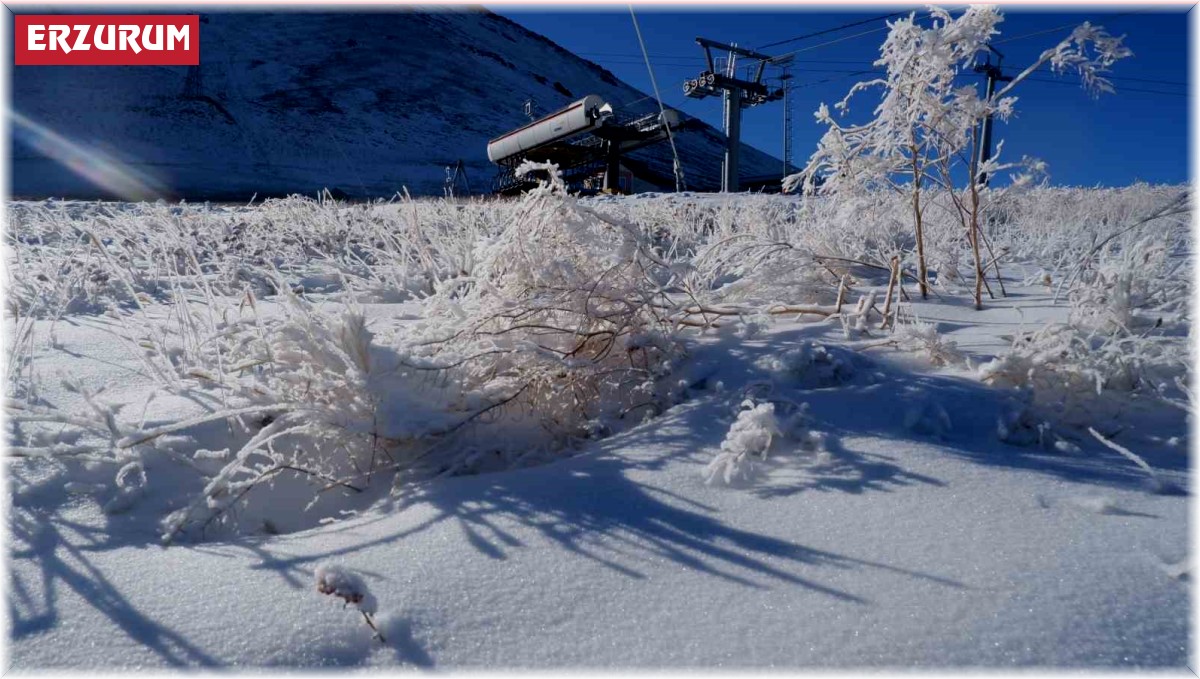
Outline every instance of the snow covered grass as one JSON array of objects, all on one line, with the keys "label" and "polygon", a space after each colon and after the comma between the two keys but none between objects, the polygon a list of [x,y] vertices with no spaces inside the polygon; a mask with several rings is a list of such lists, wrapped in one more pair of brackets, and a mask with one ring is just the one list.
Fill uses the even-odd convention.
[{"label": "snow covered grass", "polygon": [[[969,248],[949,222],[926,250],[934,282],[928,301],[915,294],[911,248],[891,197],[808,203],[785,197],[685,195],[576,199],[552,184],[515,202],[405,201],[358,206],[296,198],[249,207],[20,203],[10,206],[7,405],[14,665],[24,667],[156,664],[506,666],[1179,664],[1186,638],[1186,488],[1187,306],[1190,237],[1179,218],[1157,219],[1097,247],[1103,239],[1169,204],[1174,191],[1149,186],[1094,194],[1109,224],[1069,224],[1074,246],[1048,228],[1024,241],[1017,230],[1090,192],[1040,189],[988,232],[1011,249],[1001,264],[1008,292],[975,311],[969,285],[933,265]],[[1130,293],[1109,304],[1110,271],[1125,277]],[[729,635],[730,624],[751,620],[761,635]],[[399,233],[368,257],[357,247]],[[925,236],[940,232],[933,207]],[[1145,261],[1164,251],[1176,265]]]},{"label": "snow covered grass", "polygon": [[[292,531],[371,504],[415,479],[509,469],[551,460],[662,412],[687,396],[688,380],[677,377],[698,337],[729,332],[748,341],[780,321],[841,324],[845,338],[913,353],[946,370],[969,368],[966,354],[911,308],[915,266],[902,197],[886,194],[803,201],[777,196],[710,197],[694,195],[578,200],[553,181],[518,201],[398,200],[356,205],[295,197],[247,207],[19,202],[9,207],[6,356],[10,454],[62,467],[62,479],[116,514],[137,506],[149,483],[182,488],[176,501],[156,507],[164,539],[252,531]],[[1048,429],[1087,427],[1137,401],[1190,408],[1187,300],[1191,262],[1186,199],[1179,188],[1136,186],[1121,190],[1035,189],[993,202],[986,232],[1004,259],[992,267],[1057,292],[1065,306],[1060,321],[1014,334],[1010,350],[977,367],[984,382],[1017,390],[1014,412],[1001,416],[1003,440],[1046,443]],[[58,337],[82,323],[121,342],[128,363],[153,386],[132,397],[116,388],[57,372],[58,358],[76,352]],[[931,193],[924,238],[935,304],[958,305],[970,291],[957,267],[970,252],[955,215]],[[768,370],[795,386],[834,385],[853,376],[855,362],[840,349],[808,344],[776,357]],[[766,454],[772,440],[766,402],[750,407],[755,426],[731,433],[711,476],[733,478],[746,460]],[[941,435],[951,427],[942,404],[910,406],[911,430]]]},{"label": "snow covered grass", "polygon": [[1146,398],[1190,411],[1190,361],[1187,338],[1190,334],[1191,217],[1188,193],[1175,188],[1135,186],[1123,189],[1082,192],[1039,189],[1006,207],[996,235],[1018,257],[1042,265],[1028,282],[1040,282],[1059,299],[1067,299],[1070,311],[1063,322],[1030,328],[1014,337],[1010,352],[980,367],[980,377],[990,383],[1027,388],[1046,417],[1079,425],[1104,420],[1128,405],[1128,398]]}]

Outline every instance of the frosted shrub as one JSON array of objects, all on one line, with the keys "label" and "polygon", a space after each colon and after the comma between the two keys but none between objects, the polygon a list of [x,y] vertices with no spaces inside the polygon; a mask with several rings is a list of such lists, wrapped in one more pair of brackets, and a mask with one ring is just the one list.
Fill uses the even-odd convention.
[{"label": "frosted shrub", "polygon": [[[405,201],[357,206],[297,198],[270,201],[255,210],[146,206],[118,210],[75,205],[22,206],[22,227],[10,234],[10,280],[33,280],[8,306],[24,338],[9,347],[10,440],[15,454],[83,461],[110,470],[115,496],[102,498],[115,513],[145,501],[145,489],[173,485],[191,496],[162,522],[164,539],[214,530],[291,529],[311,525],[350,503],[368,503],[395,480],[503,468],[567,452],[574,444],[657,413],[675,396],[660,383],[682,354],[674,329],[687,315],[665,291],[676,275],[643,229],[580,205],[554,182],[519,202],[490,205]],[[80,298],[114,319],[112,331],[163,391],[205,405],[202,413],[148,428],[126,404],[104,403],[80,386],[71,387],[91,404],[86,412],[63,412],[36,399],[35,321],[63,314]],[[372,331],[355,301],[406,292],[427,295],[424,316],[438,321]],[[106,274],[106,287],[91,288],[62,273],[72,257]],[[188,480],[141,464],[165,455]]]},{"label": "frosted shrub", "polygon": [[[238,406],[237,411],[258,413],[257,418],[243,419],[249,439],[235,439],[235,454],[197,456],[198,470],[215,469],[204,473],[204,489],[192,504],[171,514],[164,522],[164,537],[168,539],[192,527],[204,528],[233,518],[229,511],[255,488],[266,486],[259,494],[276,495],[275,500],[258,500],[265,516],[285,515],[284,508],[307,509],[323,500],[334,509],[339,495],[365,493],[375,475],[387,480],[404,452],[422,437],[434,436],[460,418],[438,390],[422,389],[418,377],[403,367],[401,356],[373,345],[373,338],[362,315],[346,309],[340,316],[324,313],[288,293],[289,314],[230,329],[220,341],[209,343],[207,366],[185,369],[192,390],[218,391]],[[269,490],[289,478],[313,484],[295,500],[283,501],[279,491]],[[126,436],[127,444],[134,445],[157,431]]]},{"label": "frosted shrub", "polygon": [[[184,205],[16,204],[8,237],[7,403],[9,454],[63,466],[71,494],[91,498],[108,513],[155,511],[166,539],[301,529],[368,506],[402,483],[434,476],[508,469],[569,455],[584,441],[613,433],[669,408],[683,392],[673,374],[691,337],[724,325],[745,337],[777,319],[841,319],[849,335],[876,331],[879,294],[898,255],[905,285],[917,279],[907,197],[891,190],[812,198],[753,196],[731,200],[683,195],[606,202],[567,195],[551,167],[547,184],[517,201],[456,203],[405,199],[356,206],[292,196],[247,208]],[[1144,187],[1098,191],[1035,189],[994,202],[994,244],[1043,271],[1071,305],[1070,324],[1016,339],[1011,351],[982,370],[984,380],[1029,394],[1025,409],[1006,423],[1009,439],[1047,440],[1046,422],[1080,421],[1145,398],[1189,408],[1187,344],[1190,244],[1186,213],[1161,210],[1179,190]],[[155,385],[142,402],[53,371],[59,319],[84,314],[102,316],[95,323]],[[709,470],[709,479],[740,477],[784,438],[791,446],[820,450],[823,438],[800,423],[789,401],[753,402]],[[862,375],[860,357],[838,346],[806,343],[768,357],[760,366],[779,388],[817,389],[839,385]],[[944,287],[971,252],[948,197],[930,194],[925,220],[928,264]],[[961,361],[954,346],[925,324],[900,322],[889,340],[944,365]],[[931,409],[915,415],[914,427],[937,435],[940,417]],[[70,406],[46,402],[39,386],[59,382]],[[155,398],[172,398],[185,412],[157,406]]]},{"label": "frosted shrub", "polygon": [[[523,440],[522,430],[533,429],[550,435],[558,448],[660,410],[666,393],[659,386],[683,351],[673,335],[676,304],[662,290],[674,276],[669,265],[653,252],[648,235],[638,227],[595,212],[567,194],[554,166],[535,166],[550,173],[550,182],[526,196],[508,227],[478,247],[475,275],[455,290],[444,290],[428,301],[434,313],[443,315],[435,325],[416,327],[409,338],[428,362],[456,365],[452,371],[470,391],[489,394],[493,421],[506,423],[506,441],[493,441],[492,448],[500,455],[525,454],[538,444]],[[465,457],[447,463],[454,467],[469,466]]]},{"label": "frosted shrub", "polygon": [[[1086,258],[1101,239],[1158,212],[1180,194],[1184,187],[1135,184],[1126,188],[1083,188],[1037,187],[1018,193],[1011,193],[999,198],[993,211],[992,230],[996,245],[1009,251],[1014,258],[1037,261],[1048,268],[1056,285]],[[1181,236],[1187,233],[1189,221],[1186,214],[1175,214],[1146,224],[1142,232],[1134,231],[1113,240],[1113,250],[1120,250],[1124,243],[1142,237],[1145,231],[1160,229]]]},{"label": "frosted shrub", "polygon": [[829,347],[811,342],[805,342],[799,346],[761,360],[759,366],[771,374],[774,380],[783,385],[808,389],[829,387],[841,385],[855,378],[857,371],[853,355],[842,349]]},{"label": "frosted shrub", "polygon": [[1069,424],[1080,424],[1113,414],[1122,408],[1130,395],[1137,394],[1152,398],[1163,395],[1185,368],[1178,362],[1180,347],[1169,341],[1153,341],[1149,338],[1091,333],[1069,325],[1053,324],[1025,336],[1016,338],[1009,352],[978,367],[979,378],[992,385],[1027,388],[1033,395],[1033,403],[1046,417]]},{"label": "frosted shrub", "polygon": [[1069,323],[1052,325],[1015,339],[1010,352],[979,368],[981,378],[991,383],[1028,388],[1043,419],[1078,424],[1116,413],[1132,404],[1132,399],[1153,400],[1188,408],[1188,391],[1183,386],[1190,376],[1190,362],[1185,337],[1190,330],[1189,310],[1191,263],[1188,194],[1145,187],[1120,190],[1096,192],[1097,205],[1078,202],[1081,191],[1059,191],[1063,202],[1082,211],[1063,225],[1069,239],[1036,229],[1036,225],[1059,214],[1048,192],[1034,194],[1028,202],[1014,202],[1009,208],[1011,219],[1029,229],[1045,254],[1061,258],[1054,287],[1066,291],[1070,307]]},{"label": "frosted shrub", "polygon": [[737,415],[720,446],[720,451],[706,467],[704,473],[708,484],[718,479],[728,484],[736,478],[746,478],[753,465],[753,458],[766,459],[769,448],[782,434],[773,403],[758,403],[748,400],[742,403],[742,409]]},{"label": "frosted shrub", "polygon": [[812,462],[819,466],[829,463],[831,456],[827,450],[828,435],[811,427],[807,403],[798,404],[790,400],[764,401],[749,398],[744,400],[717,453],[702,472],[708,484],[718,480],[726,484],[750,479],[756,471],[756,462],[763,462],[780,441],[786,441],[794,451],[804,451],[814,455]]},{"label": "frosted shrub", "polygon": [[11,249],[9,311],[50,317],[57,310],[97,310],[114,303],[126,309],[161,298],[176,290],[238,295],[248,288],[260,297],[276,293],[273,271],[293,290],[309,292],[356,291],[364,301],[392,301],[429,293],[444,281],[471,273],[476,239],[498,231],[507,220],[510,205],[410,200],[349,205],[330,200],[294,196],[268,200],[255,208],[149,205],[113,207],[101,205],[68,203],[18,204],[9,210],[13,227],[7,237]]},{"label": "frosted shrub", "polygon": [[1180,226],[1124,242],[1112,252],[1101,255],[1098,261],[1071,280],[1072,286],[1068,294],[1071,307],[1071,322],[1078,327],[1100,331],[1128,333],[1187,325],[1190,262],[1185,249],[1189,246]]},{"label": "frosted shrub", "polygon": [[892,338],[900,349],[923,353],[934,366],[952,366],[964,364],[966,359],[962,352],[958,349],[956,343],[943,337],[938,331],[935,324],[924,322],[912,314],[901,316],[903,321],[896,324]]},{"label": "frosted shrub", "polygon": [[[364,502],[378,495],[396,471],[407,468],[419,442],[443,436],[472,417],[455,383],[429,384],[426,369],[410,366],[396,349],[377,346],[361,312],[350,305],[323,308],[285,291],[268,314],[250,292],[231,310],[215,304],[202,310],[180,295],[174,312],[183,324],[152,322],[126,325],[121,337],[159,383],[159,390],[204,406],[201,413],[147,428],[138,418],[138,411],[102,401],[100,395],[67,378],[63,389],[80,395],[89,408],[83,412],[65,412],[34,398],[9,401],[10,440],[19,455],[85,460],[95,469],[112,468],[115,493],[103,506],[110,513],[127,510],[154,488],[159,498],[192,494],[185,506],[172,511],[163,521],[163,539],[170,542],[183,532],[202,534],[216,527],[242,531],[260,525],[297,529],[315,523],[322,513],[336,513],[348,495],[361,495]],[[145,460],[165,458],[179,467],[150,472]]]}]

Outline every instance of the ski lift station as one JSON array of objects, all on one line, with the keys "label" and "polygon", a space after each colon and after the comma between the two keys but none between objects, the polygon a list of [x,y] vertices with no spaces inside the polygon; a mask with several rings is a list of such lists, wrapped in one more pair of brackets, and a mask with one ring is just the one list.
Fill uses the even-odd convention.
[{"label": "ski lift station", "polygon": [[[514,193],[527,189],[536,183],[536,177],[517,177],[516,170],[524,161],[551,162],[558,166],[566,182],[575,190],[593,190],[614,193],[629,193],[638,189],[632,168],[641,165],[624,157],[628,153],[668,139],[672,132],[682,127],[678,112],[668,109],[661,112],[629,117],[622,116],[600,96],[592,94],[584,97],[559,110],[490,140],[487,147],[488,159],[500,167],[493,184],[493,191],[504,194]],[[651,190],[665,187],[645,186]]]}]

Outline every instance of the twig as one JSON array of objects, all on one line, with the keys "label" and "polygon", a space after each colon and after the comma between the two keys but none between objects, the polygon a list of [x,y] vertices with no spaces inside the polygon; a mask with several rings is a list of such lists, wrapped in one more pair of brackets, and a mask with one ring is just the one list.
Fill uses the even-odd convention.
[{"label": "twig", "polygon": [[360,609],[360,612],[368,625],[374,631],[380,642],[386,644],[387,642],[383,634],[378,628],[368,613]]},{"label": "twig", "polygon": [[1158,475],[1153,468],[1148,465],[1143,459],[1126,448],[1106,438],[1099,433],[1092,427],[1088,427],[1088,430],[1094,438],[1110,449],[1120,454],[1131,461],[1147,474],[1155,489],[1160,492],[1170,487]]}]

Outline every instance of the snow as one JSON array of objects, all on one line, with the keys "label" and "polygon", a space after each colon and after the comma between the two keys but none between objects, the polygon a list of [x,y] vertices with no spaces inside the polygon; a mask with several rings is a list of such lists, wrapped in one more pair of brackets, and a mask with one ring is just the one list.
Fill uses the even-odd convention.
[{"label": "snow", "polygon": [[[80,506],[56,511],[15,508],[11,562],[14,636],[10,655],[16,668],[178,665],[431,665],[443,668],[547,667],[1060,666],[1180,666],[1187,658],[1188,587],[1163,571],[1186,556],[1187,499],[1145,493],[1121,465],[1099,458],[1078,463],[1009,449],[995,442],[986,421],[971,422],[945,444],[899,437],[901,415],[886,407],[912,375],[896,371],[884,383],[813,401],[814,418],[841,436],[834,469],[817,473],[784,464],[751,490],[705,485],[700,473],[729,425],[729,403],[700,398],[571,459],[533,469],[452,479],[432,484],[406,503],[297,534],[208,545],[149,546],[106,530],[96,514]],[[361,572],[384,611],[402,620],[401,633],[383,631],[390,645],[370,642],[370,630],[312,591],[313,570],[332,557]],[[1125,513],[1079,512],[1069,500],[1098,487]],[[923,377],[928,384],[982,403],[994,398],[984,390],[944,378]],[[747,366],[734,363],[723,374],[730,381]],[[864,428],[862,412],[875,412]]]},{"label": "snow", "polygon": [[[511,203],[475,208],[424,202],[374,208],[284,204],[204,212],[208,229],[241,222],[249,234],[265,219],[294,230],[271,233],[285,282],[329,274],[339,260],[294,253],[287,239],[299,232],[309,247],[359,217],[403,236],[394,220],[419,212],[426,224],[450,214],[496,221],[466,235],[477,257],[461,269],[382,266],[392,287],[349,265],[300,305],[284,293],[224,297],[225,258],[208,268],[216,302],[181,311],[179,298],[162,293],[139,311],[120,287],[80,281],[81,297],[57,297],[65,313],[5,320],[33,333],[9,385],[11,399],[35,388],[38,402],[91,428],[72,438],[70,424],[22,422],[23,450],[51,458],[4,458],[11,496],[9,557],[10,661],[14,670],[194,667],[639,668],[1184,668],[1190,654],[1187,413],[1164,402],[1178,395],[1115,382],[1086,403],[1104,414],[1076,427],[1055,395],[984,382],[978,371],[1049,324],[1066,324],[1086,300],[1055,299],[1038,272],[1062,269],[1028,254],[1005,266],[1007,294],[975,312],[961,283],[944,273],[929,300],[903,300],[895,331],[880,329],[878,309],[860,308],[850,338],[831,307],[838,288],[794,260],[740,262],[703,247],[726,240],[719,228],[691,254],[656,250],[681,270],[687,257],[701,306],[720,323],[678,335],[682,352],[651,331],[630,335],[620,349],[623,362],[662,351],[670,370],[656,405],[622,418],[593,413],[594,431],[553,452],[527,410],[478,419],[474,437],[445,459],[462,467],[410,480],[396,474],[354,493],[311,475],[275,476],[235,502],[204,487],[246,488],[238,450],[301,425],[350,446],[366,438],[360,401],[382,400],[388,437],[443,427],[509,393],[503,383],[455,392],[456,376],[409,378],[404,365],[448,365],[456,354],[422,354],[414,342],[512,299],[501,264],[557,284],[590,248],[602,248],[595,267],[621,261],[642,244],[605,234],[584,212],[565,212],[571,238],[556,231],[547,211],[520,251],[506,229],[528,227]],[[779,228],[788,198],[661,196],[585,202],[612,222],[680,226],[692,209],[711,225],[724,216],[748,230]],[[216,364],[149,358],[129,336],[166,327],[198,335],[177,357],[208,360],[205,347],[228,346],[261,330],[280,349],[276,374],[221,392]],[[301,418],[243,394],[270,387],[282,398],[293,375],[328,404]],[[230,508],[231,522],[162,543],[164,517]],[[706,484],[705,472],[723,452],[754,456],[753,474]],[[313,471],[340,479],[347,469],[325,466],[323,440],[295,435],[311,458],[279,445],[278,459],[313,461]],[[19,230],[11,242],[29,273],[59,255]],[[858,267],[844,311],[886,286],[886,276]],[[108,205],[120,218],[166,231],[155,208]],[[796,249],[856,241],[854,235],[797,230]],[[204,313],[248,308],[251,298],[258,321],[214,320],[210,335]],[[145,268],[133,285],[184,281],[186,272]],[[537,352],[515,354],[510,363],[539,372],[560,365]],[[464,278],[491,281],[494,306],[478,306]],[[614,268],[595,295],[641,283]],[[41,288],[8,288],[20,300],[50,300],[58,289]],[[1076,195],[1059,193],[1020,204],[1032,213]],[[823,313],[768,313],[781,300]],[[1162,351],[1186,351],[1185,336],[1165,334]],[[1188,318],[1164,316],[1163,333],[1177,333]],[[540,242],[562,255],[539,269]],[[1091,200],[1141,201],[1145,194],[1133,191]],[[527,459],[501,448],[509,436],[522,447]],[[1086,432],[1089,425],[1142,464]],[[166,390],[153,366],[184,386]],[[763,312],[739,317],[730,311],[753,305]],[[549,352],[558,336],[536,336]],[[251,290],[258,277],[234,279]]]}]

